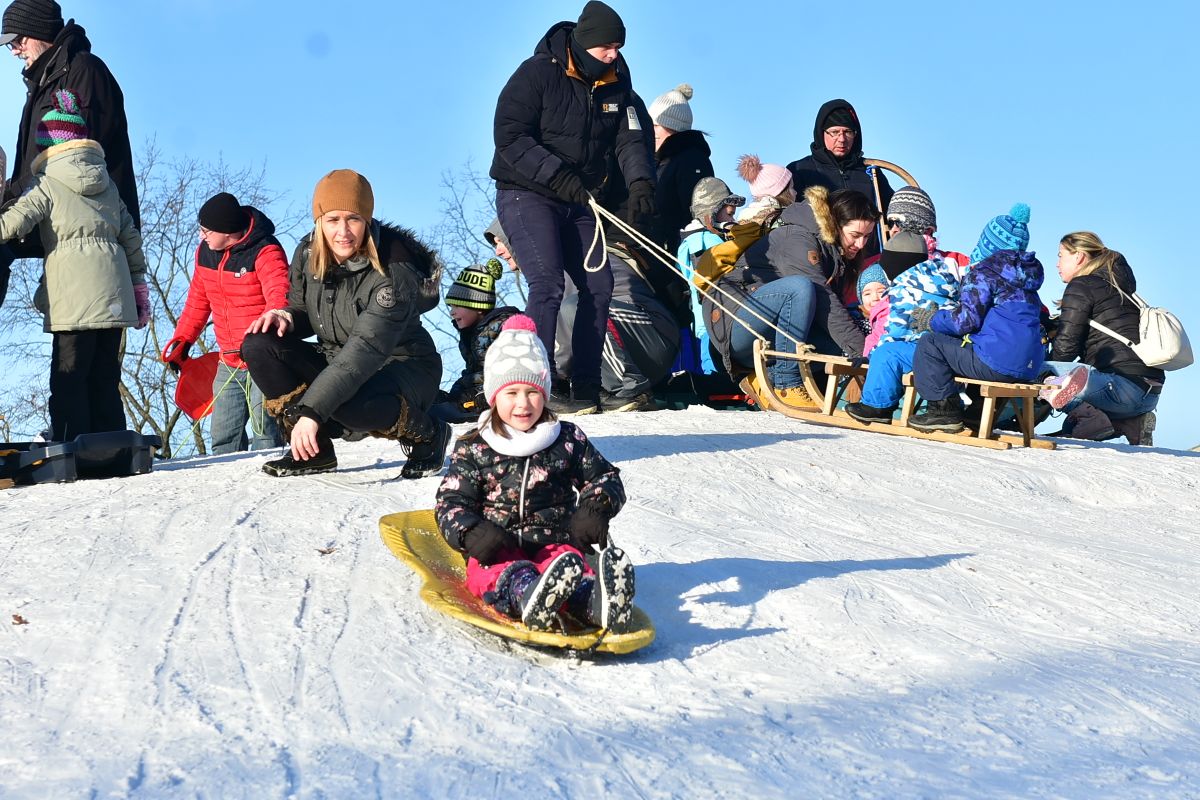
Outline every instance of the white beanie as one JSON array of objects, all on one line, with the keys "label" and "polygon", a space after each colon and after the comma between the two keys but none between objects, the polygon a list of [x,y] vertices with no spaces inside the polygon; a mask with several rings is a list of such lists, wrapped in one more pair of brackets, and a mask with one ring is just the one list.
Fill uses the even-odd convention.
[{"label": "white beanie", "polygon": [[677,132],[691,130],[693,123],[693,113],[688,101],[693,97],[693,88],[688,84],[684,83],[679,85],[674,89],[657,97],[650,106],[648,111],[653,123]]},{"label": "white beanie", "polygon": [[484,393],[489,406],[494,405],[495,395],[507,386],[514,384],[527,384],[537,387],[547,398],[550,394],[551,382],[549,363],[544,345],[538,336],[535,324],[531,318],[523,314],[516,314],[505,321],[502,330],[487,350],[484,362]]}]

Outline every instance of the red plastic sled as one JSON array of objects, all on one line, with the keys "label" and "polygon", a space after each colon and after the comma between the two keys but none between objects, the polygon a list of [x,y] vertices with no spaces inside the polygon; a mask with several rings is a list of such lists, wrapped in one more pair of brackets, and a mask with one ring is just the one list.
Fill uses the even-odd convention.
[{"label": "red plastic sled", "polygon": [[214,400],[213,387],[219,364],[219,354],[214,351],[192,358],[185,359],[181,364],[175,395],[175,403],[191,420],[196,421],[211,414]]}]

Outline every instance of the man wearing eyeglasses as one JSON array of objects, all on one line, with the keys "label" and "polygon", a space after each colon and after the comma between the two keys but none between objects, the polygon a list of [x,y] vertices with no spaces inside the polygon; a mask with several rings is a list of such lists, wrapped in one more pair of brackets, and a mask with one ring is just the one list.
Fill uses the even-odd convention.
[{"label": "man wearing eyeglasses", "polygon": [[834,99],[822,105],[816,117],[810,155],[787,165],[792,174],[797,195],[802,198],[805,188],[816,185],[824,186],[831,192],[842,189],[853,189],[861,192],[882,209],[886,209],[893,192],[881,170],[878,174],[880,196],[877,200],[874,183],[867,173],[863,158],[862,132],[858,116],[851,104],[843,99]]},{"label": "man wearing eyeglasses", "polygon": [[[0,45],[7,46],[24,64],[22,74],[28,90],[13,158],[13,173],[1,199],[3,203],[20,196],[33,182],[31,165],[38,152],[36,144],[37,124],[53,107],[54,93],[60,90],[69,90],[76,96],[91,137],[102,145],[108,171],[135,223],[140,227],[140,213],[122,90],[105,63],[91,53],[91,44],[82,28],[72,19],[64,23],[61,8],[56,0],[13,0],[4,11],[0,37]],[[39,235],[36,230],[12,247],[16,257],[41,258],[43,254]]]}]

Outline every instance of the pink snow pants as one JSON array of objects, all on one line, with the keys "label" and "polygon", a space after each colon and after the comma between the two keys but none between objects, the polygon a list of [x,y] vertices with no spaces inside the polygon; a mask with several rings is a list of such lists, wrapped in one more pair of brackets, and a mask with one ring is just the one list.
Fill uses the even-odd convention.
[{"label": "pink snow pants", "polygon": [[[500,550],[497,562],[489,566],[483,566],[474,557],[468,557],[466,571],[466,586],[473,595],[482,599],[485,592],[494,592],[497,580],[508,566],[515,561],[531,561],[539,573],[543,572],[554,558],[564,552],[573,552],[583,557],[582,553],[576,548],[568,544],[559,543],[547,545],[539,549],[531,556],[518,547],[507,547]],[[584,575],[594,575],[592,569],[584,562]]]}]

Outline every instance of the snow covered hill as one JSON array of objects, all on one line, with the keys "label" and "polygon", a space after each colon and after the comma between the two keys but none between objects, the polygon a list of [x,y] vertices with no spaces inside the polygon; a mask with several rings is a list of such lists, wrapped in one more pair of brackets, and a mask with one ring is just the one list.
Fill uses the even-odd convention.
[{"label": "snow covered hill", "polygon": [[631,502],[614,522],[614,535],[638,563],[638,603],[657,621],[658,641],[634,656],[589,662],[510,652],[435,615],[418,600],[418,579],[381,543],[376,520],[387,512],[430,506],[439,478],[391,483],[403,458],[396,446],[375,440],[338,446],[343,470],[328,478],[271,479],[258,470],[265,457],[251,454],[163,463],[149,476],[2,491],[0,549],[0,797],[78,797],[572,797],[792,798],[813,797],[1200,797],[1200,535],[1200,453],[1072,443],[1057,450],[995,452],[808,425],[773,414],[695,410],[582,418],[581,425],[623,472]]}]

